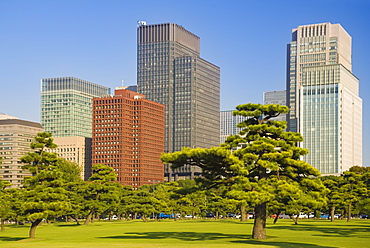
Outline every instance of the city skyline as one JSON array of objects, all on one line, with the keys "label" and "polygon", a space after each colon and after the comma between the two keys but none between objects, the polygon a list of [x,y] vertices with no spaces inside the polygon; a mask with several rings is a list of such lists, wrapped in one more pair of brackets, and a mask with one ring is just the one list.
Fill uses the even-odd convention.
[{"label": "city skyline", "polygon": [[[367,43],[369,37],[368,24],[370,19],[365,11],[370,8],[370,3],[363,1],[344,1],[339,3],[328,1],[314,1],[309,5],[300,2],[288,1],[281,2],[271,1],[252,2],[248,1],[238,1],[220,2],[210,5],[206,2],[189,1],[198,4],[195,10],[190,3],[185,6],[168,1],[131,3],[123,1],[65,1],[57,2],[41,1],[4,1],[0,2],[0,29],[3,35],[0,45],[2,53],[0,60],[0,80],[2,88],[2,96],[0,100],[0,111],[25,120],[40,121],[40,92],[39,83],[41,78],[72,76],[112,88],[120,85],[123,79],[125,85],[136,84],[136,24],[139,19],[151,24],[172,22],[183,26],[201,38],[202,47],[201,54],[205,58],[221,68],[221,110],[234,109],[236,105],[249,102],[262,103],[263,91],[285,90],[286,62],[286,45],[291,39],[290,30],[300,25],[326,22],[340,23],[353,38],[353,57],[354,73],[360,80],[360,96],[363,100],[363,135],[364,165],[370,165],[370,156],[365,152],[370,148],[369,111],[367,107],[370,96],[370,76],[366,73],[369,66]],[[27,104],[21,101],[16,99],[27,99]]]}]

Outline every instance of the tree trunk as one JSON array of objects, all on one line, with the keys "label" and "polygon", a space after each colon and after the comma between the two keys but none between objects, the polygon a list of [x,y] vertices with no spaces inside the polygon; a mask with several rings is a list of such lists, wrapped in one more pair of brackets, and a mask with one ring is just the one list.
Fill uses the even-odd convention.
[{"label": "tree trunk", "polygon": [[298,215],[295,217],[292,215],[289,217],[293,220],[294,224],[298,224],[298,221],[299,215]]},{"label": "tree trunk", "polygon": [[93,216],[93,211],[89,211],[91,212],[88,214],[84,223],[84,225],[88,225],[90,222]]},{"label": "tree trunk", "polygon": [[183,212],[181,211],[179,211],[180,215],[180,218],[178,219],[182,220]]},{"label": "tree trunk", "polygon": [[[277,220],[278,222],[279,217],[279,213],[277,214],[276,215],[274,219],[273,224],[276,224]],[[279,210],[279,212],[280,212],[280,211]]]},{"label": "tree trunk", "polygon": [[78,225],[80,225],[78,218],[74,216],[71,217],[76,221],[77,226]]},{"label": "tree trunk", "polygon": [[29,238],[35,238],[35,233],[37,226],[41,223],[42,219],[38,219],[33,222],[32,223],[29,233]]},{"label": "tree trunk", "polygon": [[241,213],[241,215],[240,219],[242,222],[247,221],[247,217],[245,207],[244,205],[241,205],[240,209]]},{"label": "tree trunk", "polygon": [[351,204],[349,204],[347,210],[347,221],[348,223],[351,219]]},{"label": "tree trunk", "polygon": [[215,215],[216,219],[219,219],[219,211],[216,211],[216,217]]},{"label": "tree trunk", "polygon": [[341,215],[340,219],[344,219],[345,213],[343,208],[341,211]]},{"label": "tree trunk", "polygon": [[1,231],[5,231],[5,221],[2,217],[1,220]]},{"label": "tree trunk", "polygon": [[335,210],[335,206],[331,206],[331,212],[330,214],[331,222],[335,221],[334,220]]},{"label": "tree trunk", "polygon": [[252,238],[255,239],[266,239],[266,203],[264,203],[257,205],[255,208],[255,214],[253,230],[252,234]]}]

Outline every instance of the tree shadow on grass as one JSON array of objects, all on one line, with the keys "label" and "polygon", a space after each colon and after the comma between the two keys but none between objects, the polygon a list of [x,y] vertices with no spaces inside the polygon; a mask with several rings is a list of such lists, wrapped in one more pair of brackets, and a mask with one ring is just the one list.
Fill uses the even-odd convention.
[{"label": "tree shadow on grass", "polygon": [[[271,246],[287,248],[294,248],[298,247],[307,248],[318,248],[322,247],[329,248],[335,248],[333,247],[316,245],[314,244],[300,243],[284,242],[280,242],[264,240],[254,240],[247,237],[247,235],[234,234],[214,233],[182,232],[129,232],[118,236],[114,236],[98,237],[104,239],[120,239],[124,240],[137,239],[147,240],[176,239],[182,241],[198,241],[225,240],[224,242],[247,244],[260,245],[265,247],[267,246]],[[225,239],[231,239],[228,241]]]},{"label": "tree shadow on grass", "polygon": [[[348,225],[331,226],[323,223],[322,227],[318,225],[302,224],[287,226],[269,226],[268,229],[276,229],[293,231],[304,232],[315,232],[314,236],[333,236],[331,237],[340,236],[351,236],[359,238],[368,238],[368,233],[370,233],[370,226],[368,227],[361,226],[348,224]],[[366,237],[364,237],[364,234],[366,234]]]},{"label": "tree shadow on grass", "polygon": [[25,240],[29,238],[27,237],[23,237],[25,238],[19,237],[12,237],[4,236],[0,236],[0,241],[14,241]]},{"label": "tree shadow on grass", "polygon": [[57,227],[77,227],[84,226],[82,224],[78,225],[79,224],[56,224]]}]

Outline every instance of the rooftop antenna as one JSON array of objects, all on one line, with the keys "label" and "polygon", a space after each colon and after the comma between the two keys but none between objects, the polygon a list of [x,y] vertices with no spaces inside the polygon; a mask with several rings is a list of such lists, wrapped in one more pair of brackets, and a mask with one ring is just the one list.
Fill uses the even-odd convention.
[{"label": "rooftop antenna", "polygon": [[120,87],[116,87],[117,91],[119,89],[127,89],[128,87],[129,86],[124,86],[124,80],[123,79],[121,80],[122,86]]},{"label": "rooftop antenna", "polygon": [[145,26],[146,25],[146,21],[138,21],[137,24],[137,26]]}]

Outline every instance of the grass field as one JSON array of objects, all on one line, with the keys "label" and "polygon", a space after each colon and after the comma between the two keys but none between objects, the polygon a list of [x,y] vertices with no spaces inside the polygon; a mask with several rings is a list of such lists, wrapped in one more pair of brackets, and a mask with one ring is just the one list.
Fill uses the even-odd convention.
[{"label": "grass field", "polygon": [[340,247],[347,248],[370,247],[370,220],[353,220],[349,222],[342,220],[337,220],[333,223],[326,220],[301,220],[297,226],[290,220],[279,220],[277,224],[273,225],[272,220],[268,220],[266,240],[251,240],[252,220],[243,223],[237,220],[180,220],[175,222],[171,220],[153,221],[146,223],[139,220],[134,221],[105,221],[95,222],[87,226],[78,226],[73,223],[58,223],[49,225],[45,224],[38,227],[36,231],[36,239],[28,239],[29,226],[21,226],[7,225],[4,232],[0,232],[0,247],[25,247],[29,248],[38,247],[80,247],[84,248],[99,247],[197,247],[205,248],[210,247],[256,247],[260,248],[267,247],[278,247],[291,248],[295,247],[312,248],[324,247],[329,248]]}]

